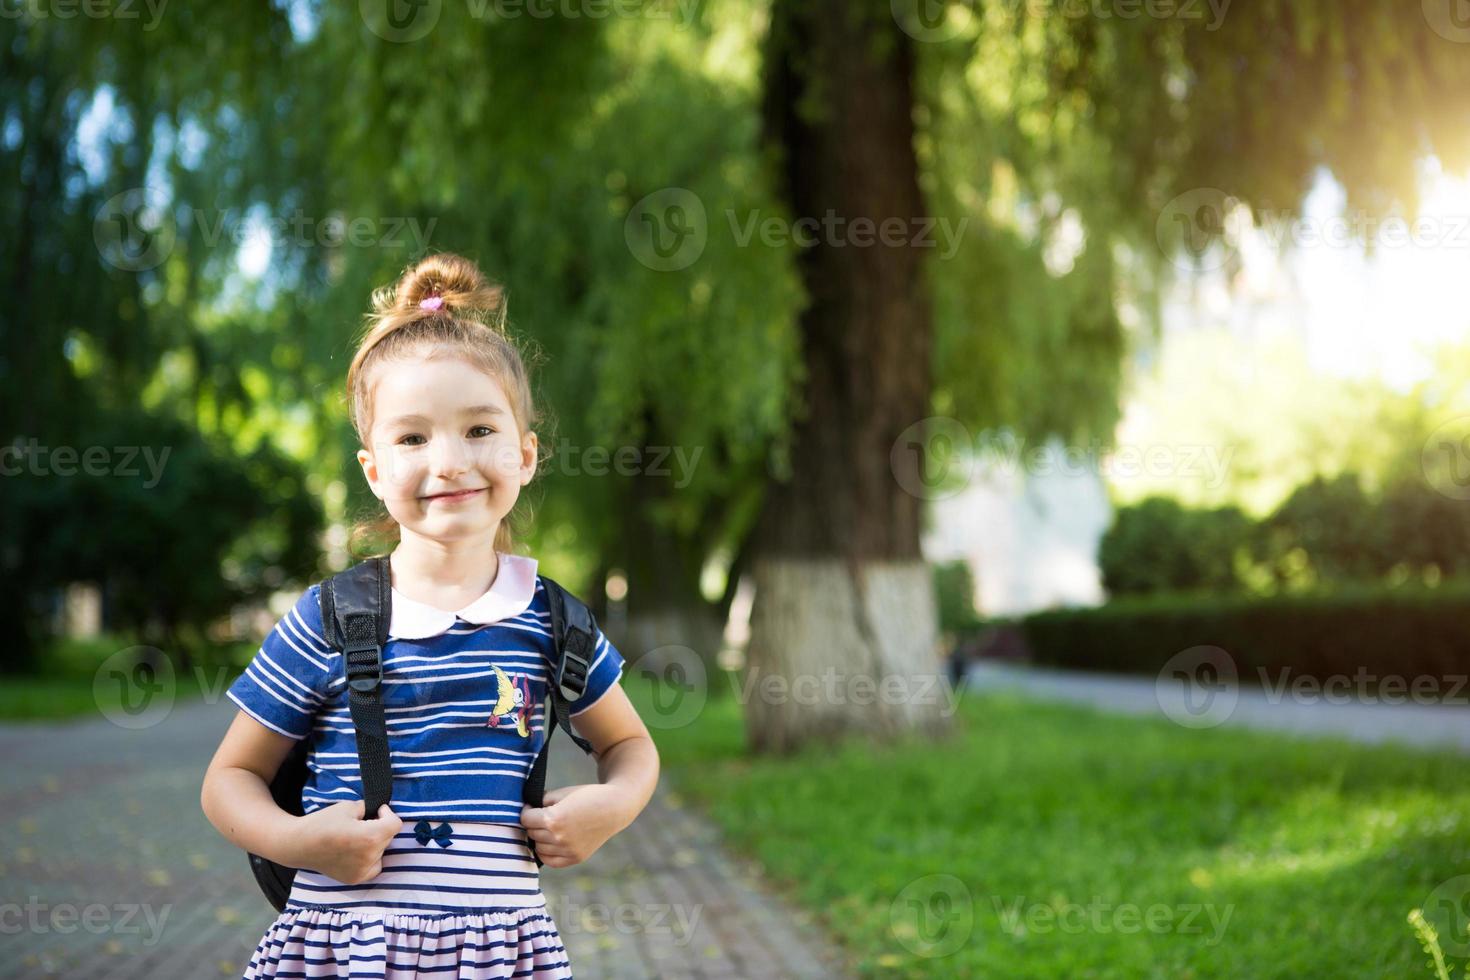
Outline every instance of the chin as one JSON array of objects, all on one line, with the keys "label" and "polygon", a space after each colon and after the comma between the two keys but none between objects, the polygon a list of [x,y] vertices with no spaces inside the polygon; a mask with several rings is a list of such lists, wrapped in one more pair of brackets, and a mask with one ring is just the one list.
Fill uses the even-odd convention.
[{"label": "chin", "polygon": [[422,523],[411,528],[417,533],[425,537],[446,540],[457,540],[479,536],[493,532],[497,526],[496,522],[484,520],[480,514],[448,517]]}]

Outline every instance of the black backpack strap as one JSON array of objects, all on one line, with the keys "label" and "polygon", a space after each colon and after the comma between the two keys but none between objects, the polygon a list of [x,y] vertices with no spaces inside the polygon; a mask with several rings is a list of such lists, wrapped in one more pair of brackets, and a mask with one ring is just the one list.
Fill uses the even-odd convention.
[{"label": "black backpack strap", "polygon": [[[553,581],[542,575],[541,580],[547,592],[552,624],[554,660],[548,686],[546,702],[546,738],[527,778],[523,800],[527,806],[543,807],[547,763],[552,737],[558,724],[578,747],[590,755],[594,750],[589,742],[575,733],[570,724],[570,702],[579,698],[584,693],[589,674],[597,630],[590,610],[579,600]],[[528,837],[527,842],[539,867],[544,863],[536,853],[535,842]]]},{"label": "black backpack strap", "polygon": [[387,642],[391,611],[391,581],[387,558],[371,558],[322,582],[320,598],[325,638],[343,657],[350,709],[355,729],[366,819],[375,819],[381,806],[391,800],[392,776],[382,694],[382,651]]}]

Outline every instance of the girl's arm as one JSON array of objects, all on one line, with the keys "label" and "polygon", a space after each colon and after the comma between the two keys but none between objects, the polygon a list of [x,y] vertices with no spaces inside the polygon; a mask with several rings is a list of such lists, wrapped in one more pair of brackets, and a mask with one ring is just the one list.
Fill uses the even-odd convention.
[{"label": "girl's arm", "polygon": [[655,790],[660,769],[657,751],[647,729],[620,686],[612,686],[591,706],[570,719],[575,730],[590,741],[598,759],[599,785],[584,784],[546,790],[541,808],[523,807],[522,823],[537,846],[537,852],[547,866],[557,868],[574,865],[587,859],[610,838],[627,827],[646,805]]},{"label": "girl's arm", "polygon": [[268,786],[295,743],[292,738],[270,730],[240,710],[206,771],[201,791],[201,805],[208,819],[222,835],[240,848],[291,868],[309,868],[346,883],[359,883],[375,877],[381,869],[381,855],[403,824],[386,804],[374,820],[364,820],[362,800],[338,802],[303,817],[287,813],[275,803]]},{"label": "girl's arm", "polygon": [[573,728],[591,743],[597,758],[600,783],[617,790],[624,803],[625,827],[642,811],[654,793],[659,775],[659,758],[650,734],[621,686],[613,686],[593,706],[570,718]]},{"label": "girl's arm", "polygon": [[199,793],[199,801],[209,822],[236,847],[292,868],[302,867],[295,816],[281,809],[271,796],[270,783],[295,744],[295,740],[269,729],[243,711],[239,711],[204,774],[204,784]]}]

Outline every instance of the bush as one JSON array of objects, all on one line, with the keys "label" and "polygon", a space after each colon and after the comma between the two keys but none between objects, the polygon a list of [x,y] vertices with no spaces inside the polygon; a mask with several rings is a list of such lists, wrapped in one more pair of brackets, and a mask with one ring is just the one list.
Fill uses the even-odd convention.
[{"label": "bush", "polygon": [[1189,510],[1170,498],[1153,497],[1120,510],[1100,543],[1099,558],[1104,588],[1113,596],[1140,595],[1166,591],[1202,590],[1228,592],[1240,590],[1244,585],[1237,571],[1240,561],[1249,555],[1255,537],[1251,520],[1235,506],[1212,510]]},{"label": "bush", "polygon": [[1296,489],[1262,525],[1261,555],[1277,583],[1284,585],[1314,585],[1378,579],[1385,575],[1392,563],[1390,542],[1385,540],[1376,503],[1365,494],[1355,473],[1345,473],[1329,478],[1319,476]]},{"label": "bush", "polygon": [[1375,676],[1446,678],[1470,673],[1470,638],[1463,626],[1470,618],[1470,583],[1458,581],[1436,588],[1367,586],[1348,587],[1332,594],[1200,598],[1174,595],[1121,601],[1097,608],[1060,610],[1034,614],[1021,622],[1033,660],[1042,664],[1083,669],[1154,674],[1174,655],[1196,645],[1218,645],[1232,656],[1244,680],[1254,679],[1262,669],[1276,676],[1287,667],[1295,674],[1320,677],[1364,671]]},{"label": "bush", "polygon": [[1470,502],[1448,497],[1416,479],[1397,482],[1386,490],[1381,504],[1380,535],[1386,557],[1379,565],[1389,571],[1401,564],[1411,570],[1433,570],[1434,574],[1445,578],[1470,575]]},{"label": "bush", "polygon": [[[316,573],[323,516],[319,502],[307,489],[304,467],[265,445],[242,455],[171,418],[121,410],[99,414],[86,439],[95,446],[145,447],[160,454],[156,484],[145,481],[142,461],[133,461],[134,476],[81,468],[65,476],[31,466],[0,481],[0,505],[7,517],[7,534],[0,548],[0,588],[15,599],[12,638],[0,652],[0,674],[31,672],[50,640],[46,613],[55,591],[72,582],[96,581],[104,592],[104,626],[158,647],[183,651],[213,621],[237,603],[265,597],[283,582],[307,579]],[[221,573],[228,558],[237,573],[228,578]],[[45,445],[76,445],[59,439]]]},{"label": "bush", "polygon": [[1154,497],[1119,510],[1098,551],[1104,586],[1112,597],[1189,592],[1217,593],[1303,591],[1361,583],[1401,584],[1411,578],[1432,584],[1444,578],[1470,575],[1470,503],[1441,494],[1420,477],[1399,479],[1376,497],[1364,491],[1357,474],[1351,472],[1316,478],[1296,489],[1270,516],[1257,524],[1235,507],[1194,511],[1169,498]]}]

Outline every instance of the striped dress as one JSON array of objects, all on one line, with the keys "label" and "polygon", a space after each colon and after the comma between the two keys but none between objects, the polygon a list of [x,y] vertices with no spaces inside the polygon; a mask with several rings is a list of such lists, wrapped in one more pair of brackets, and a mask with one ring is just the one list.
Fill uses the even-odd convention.
[{"label": "striped dress", "polygon": [[[520,822],[524,781],[546,737],[544,699],[552,655],[549,604],[533,559],[501,553],[499,571],[491,591],[455,614],[394,594],[389,640],[384,649],[383,696],[394,778],[391,806],[405,824],[383,855],[381,872],[368,882],[349,886],[310,869],[298,872],[286,908],[271,925],[250,960],[244,978],[340,977],[429,978],[571,977],[571,965],[539,884],[539,873]],[[297,739],[312,738],[302,806],[307,814],[340,801],[360,800],[362,786],[340,658],[323,639],[318,586],[310,588],[276,626],[228,694],[240,709],[270,729]],[[599,631],[586,691],[572,706],[573,719],[620,681],[624,659]]]}]

